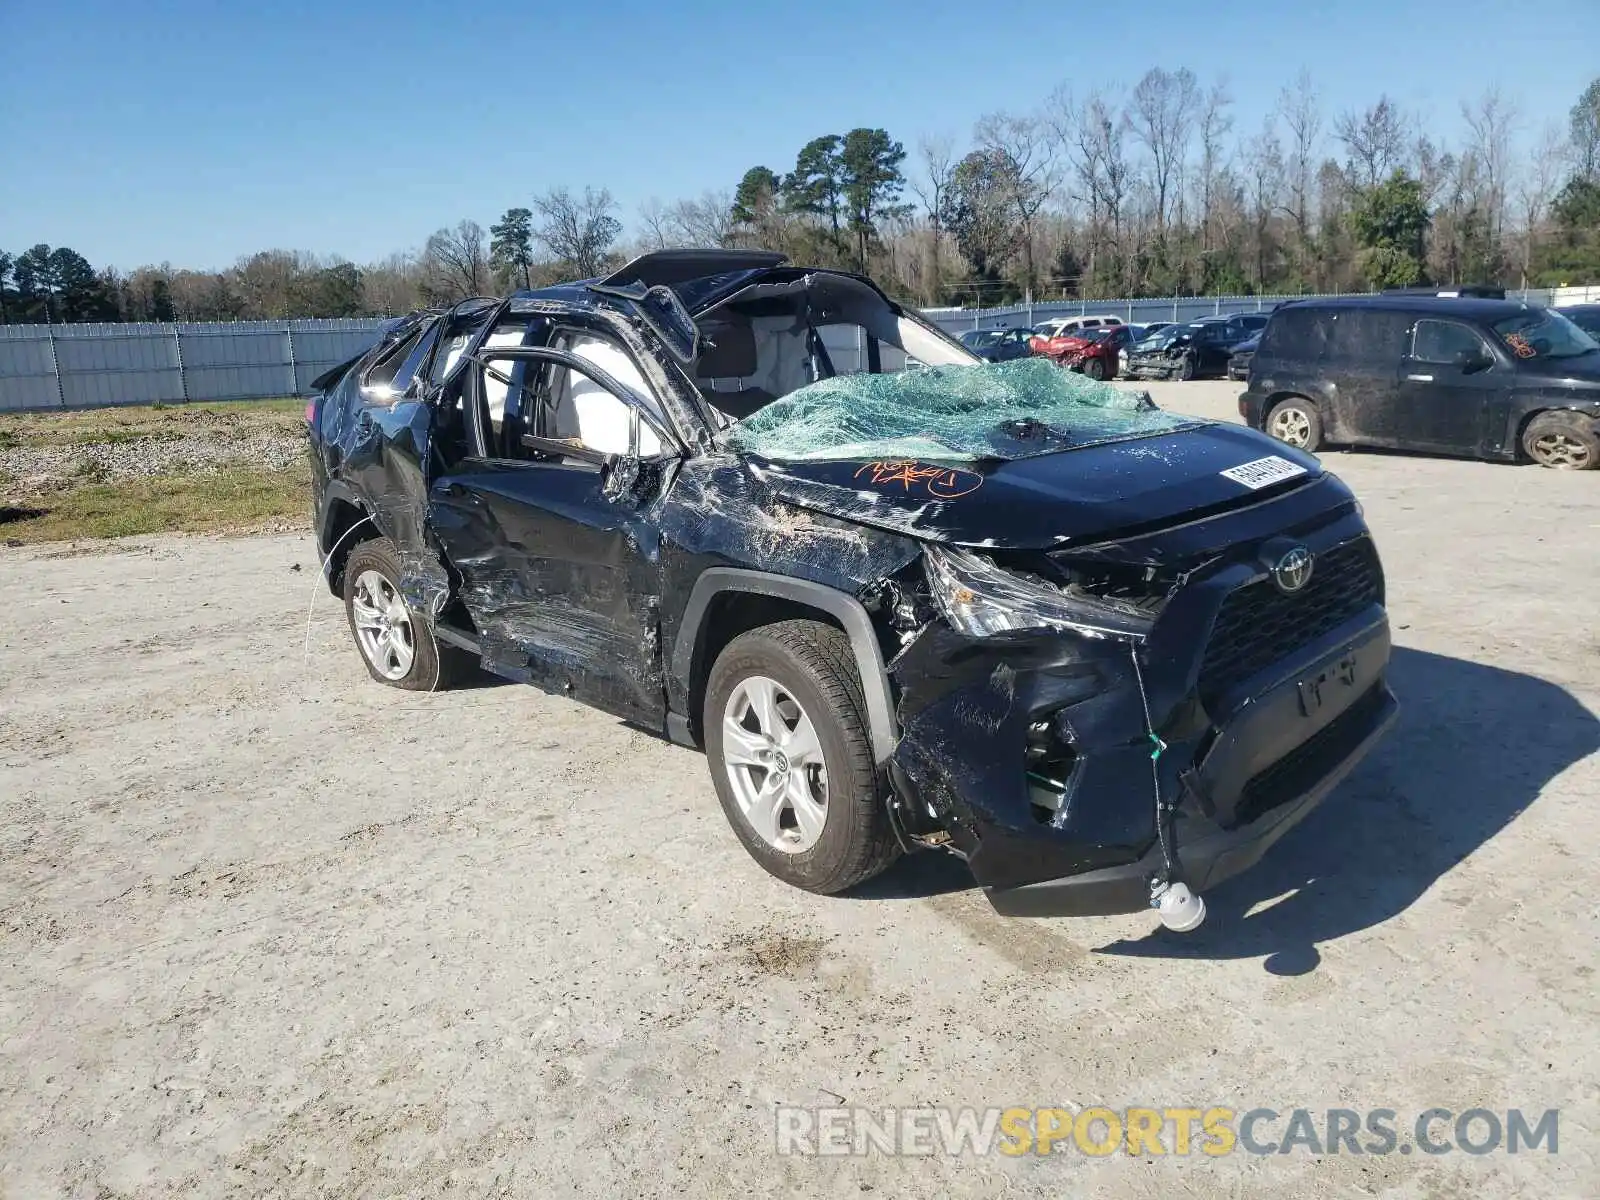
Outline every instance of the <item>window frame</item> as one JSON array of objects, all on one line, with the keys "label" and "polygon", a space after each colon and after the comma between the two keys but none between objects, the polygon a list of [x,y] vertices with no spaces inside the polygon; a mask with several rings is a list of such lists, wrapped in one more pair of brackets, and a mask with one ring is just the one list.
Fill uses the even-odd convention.
[{"label": "window frame", "polygon": [[1476,339],[1478,350],[1493,363],[1498,364],[1499,360],[1488,340],[1480,330],[1465,322],[1447,317],[1429,315],[1415,317],[1410,330],[1406,356],[1409,361],[1430,366],[1461,368],[1465,363],[1458,358],[1444,359],[1420,357],[1417,353],[1418,336],[1421,326],[1426,323],[1466,332]]},{"label": "window frame", "polygon": [[[622,383],[600,367],[576,355],[546,346],[481,347],[460,359],[472,365],[464,379],[463,395],[469,456],[482,461],[524,467],[540,466],[547,458],[574,459],[599,469],[626,458],[652,463],[683,456],[687,452],[680,439]],[[600,451],[578,443],[526,433],[520,435],[519,444],[542,457],[532,459],[507,457],[490,452],[487,403],[482,383],[484,373],[500,362],[553,364],[566,367],[588,378],[630,411],[628,454]],[[641,423],[648,424],[660,443],[661,451],[646,456],[639,454]],[[573,327],[587,336],[606,336]],[[608,338],[632,359],[625,346]],[[563,326],[551,331],[553,339]]]},{"label": "window frame", "polygon": [[[397,338],[392,346],[386,347],[359,371],[358,393],[366,404],[390,404],[404,393],[394,387],[394,381],[411,357],[432,335],[436,337],[441,321],[436,320],[429,322],[419,322],[415,329]],[[384,384],[374,384],[373,374],[390,363],[395,363],[395,370]],[[387,389],[386,396],[375,393],[378,386]]]}]

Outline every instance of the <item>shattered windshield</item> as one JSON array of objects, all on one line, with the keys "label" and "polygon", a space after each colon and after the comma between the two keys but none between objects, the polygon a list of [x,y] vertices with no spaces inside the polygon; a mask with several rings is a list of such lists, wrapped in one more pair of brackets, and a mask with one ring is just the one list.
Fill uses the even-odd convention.
[{"label": "shattered windshield", "polygon": [[1492,327],[1512,354],[1521,359],[1544,358],[1556,359],[1574,357],[1585,354],[1600,347],[1595,340],[1576,325],[1560,314],[1542,310],[1530,310],[1512,317],[1494,322]]},{"label": "shattered windshield", "polygon": [[829,459],[962,461],[1024,458],[1097,443],[1197,426],[1205,422],[1156,409],[1147,394],[1127,392],[1061,369],[1042,357],[995,365],[934,367],[893,374],[859,374],[825,379],[799,389],[735,424],[727,436],[733,450],[779,461]]}]

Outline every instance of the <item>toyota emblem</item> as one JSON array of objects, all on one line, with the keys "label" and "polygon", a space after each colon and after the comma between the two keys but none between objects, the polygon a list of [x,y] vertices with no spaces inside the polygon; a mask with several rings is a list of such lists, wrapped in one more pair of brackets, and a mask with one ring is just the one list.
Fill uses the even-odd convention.
[{"label": "toyota emblem", "polygon": [[1271,568],[1271,575],[1276,586],[1287,595],[1301,591],[1312,577],[1314,558],[1310,550],[1303,546],[1296,546],[1286,552]]}]

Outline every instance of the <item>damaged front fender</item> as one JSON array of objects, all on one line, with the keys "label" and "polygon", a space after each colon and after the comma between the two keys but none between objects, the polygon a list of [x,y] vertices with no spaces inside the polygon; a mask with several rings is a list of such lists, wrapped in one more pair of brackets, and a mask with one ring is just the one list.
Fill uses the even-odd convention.
[{"label": "damaged front fender", "polygon": [[900,739],[891,763],[908,809],[941,823],[983,886],[1013,886],[1136,859],[1157,837],[1155,806],[1151,803],[1151,741],[1129,642],[1109,639],[1078,639],[1044,631],[975,641],[939,622],[924,629],[889,665],[899,696]]}]

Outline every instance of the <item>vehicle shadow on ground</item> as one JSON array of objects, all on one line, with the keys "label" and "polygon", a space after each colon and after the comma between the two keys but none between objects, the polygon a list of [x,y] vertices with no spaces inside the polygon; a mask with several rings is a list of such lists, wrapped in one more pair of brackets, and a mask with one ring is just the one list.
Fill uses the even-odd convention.
[{"label": "vehicle shadow on ground", "polygon": [[864,900],[888,900],[921,899],[972,889],[976,886],[971,872],[964,861],[954,855],[941,850],[918,852],[903,858],[888,871],[852,889],[841,898]]},{"label": "vehicle shadow on ground", "polygon": [[1382,744],[1320,807],[1247,872],[1206,893],[1208,917],[1201,929],[1186,935],[1158,929],[1148,937],[1101,946],[1099,953],[1128,957],[1207,959],[1265,958],[1265,970],[1280,975],[1307,974],[1321,963],[1317,945],[1381,923],[1408,908],[1444,875],[1512,822],[1558,774],[1600,749],[1600,719],[1560,686],[1524,674],[1415,650],[1395,648],[1390,679],[1402,706],[1400,720]]},{"label": "vehicle shadow on ground", "polygon": [[512,685],[514,681],[489,671],[479,666],[472,666],[462,671],[460,675],[451,681],[450,689],[454,691],[472,691]]}]

